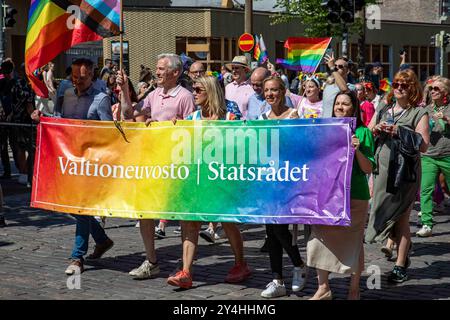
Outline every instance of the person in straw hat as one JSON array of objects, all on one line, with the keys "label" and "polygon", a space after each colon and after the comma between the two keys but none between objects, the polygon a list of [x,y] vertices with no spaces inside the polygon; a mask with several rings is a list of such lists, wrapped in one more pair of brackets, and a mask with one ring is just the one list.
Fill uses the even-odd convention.
[{"label": "person in straw hat", "polygon": [[252,87],[248,78],[248,74],[250,70],[247,58],[244,56],[235,56],[230,64],[225,64],[227,68],[232,71],[232,77],[233,81],[225,87],[225,99],[236,102],[242,114],[244,119],[245,119],[247,115],[248,105],[249,98],[255,93]]}]

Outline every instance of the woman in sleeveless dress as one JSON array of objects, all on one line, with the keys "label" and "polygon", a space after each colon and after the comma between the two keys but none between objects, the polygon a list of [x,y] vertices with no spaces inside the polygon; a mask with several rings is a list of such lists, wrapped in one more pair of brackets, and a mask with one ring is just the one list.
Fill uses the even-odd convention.
[{"label": "woman in sleeveless dress", "polygon": [[[388,279],[391,282],[399,283],[408,280],[406,270],[410,262],[408,256],[411,244],[409,218],[420,184],[420,152],[426,152],[430,140],[429,127],[429,121],[427,110],[418,106],[422,99],[422,89],[415,73],[411,70],[397,72],[392,85],[393,91],[387,96],[387,104],[381,102],[368,126],[377,137],[376,142],[375,160],[378,168],[374,174],[373,201],[365,237],[367,242],[382,242],[388,237],[396,241],[398,253],[396,263]],[[390,186],[391,179],[398,177],[392,172],[397,155],[390,153],[400,143],[402,147],[406,145],[400,138],[398,133],[402,131],[408,133],[410,138],[422,141],[415,151],[415,159],[409,172],[415,179],[410,178],[406,181],[402,181],[394,191]]]}]

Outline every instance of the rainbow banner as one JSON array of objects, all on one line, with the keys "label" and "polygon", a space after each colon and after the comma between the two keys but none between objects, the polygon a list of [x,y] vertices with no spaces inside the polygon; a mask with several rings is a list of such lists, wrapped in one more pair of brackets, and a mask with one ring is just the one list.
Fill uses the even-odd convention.
[{"label": "rainbow banner", "polygon": [[119,35],[121,0],[31,0],[29,12],[25,51],[25,57],[26,73],[36,94],[41,97],[48,97],[48,90],[44,83],[36,76],[35,71],[49,62],[62,52],[80,43],[92,41],[98,41],[104,38]]},{"label": "rainbow banner", "polygon": [[287,59],[277,59],[276,63],[281,65],[287,69],[301,71],[304,73],[314,73],[323,57],[332,39],[333,38],[316,38],[294,37],[289,37],[283,46],[288,49],[288,55]]},{"label": "rainbow banner", "polygon": [[346,226],[350,224],[350,184],[354,150],[350,144],[354,122],[352,118],[274,120],[260,121],[178,121],[175,126],[172,122],[157,122],[148,127],[141,123],[121,123],[129,144],[125,140],[112,122],[91,121],[49,118],[43,118],[38,127],[36,155],[31,206],[58,212],[138,219],[142,218],[153,219],[187,220],[274,224],[283,223],[319,224]]}]

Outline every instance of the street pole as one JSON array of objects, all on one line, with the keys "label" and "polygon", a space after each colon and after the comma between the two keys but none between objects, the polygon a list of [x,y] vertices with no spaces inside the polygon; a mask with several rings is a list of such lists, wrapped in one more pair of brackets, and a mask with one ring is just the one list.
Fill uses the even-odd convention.
[{"label": "street pole", "polygon": [[347,24],[344,24],[343,36],[342,43],[342,56],[344,57],[348,57],[348,28]]},{"label": "street pole", "polygon": [[358,69],[361,70],[365,70],[365,45],[366,25],[366,21],[365,8],[363,8],[361,12],[360,12],[363,23],[362,29],[361,29],[358,41]]},{"label": "street pole", "polygon": [[440,54],[440,76],[443,76],[444,74],[444,60],[445,50],[444,39],[445,31],[440,31],[439,36]]},{"label": "street pole", "polygon": [[[253,1],[251,0],[246,0],[245,3],[245,23],[244,28],[245,28],[244,32],[246,33],[253,34]],[[250,52],[246,52],[245,55],[249,63],[250,64],[252,60],[252,56]]]},{"label": "street pole", "polygon": [[5,41],[5,32],[3,18],[4,10],[3,6],[4,4],[4,0],[0,0],[0,17],[1,21],[0,30],[0,63],[3,62],[3,61],[5,57],[5,46],[6,48]]}]

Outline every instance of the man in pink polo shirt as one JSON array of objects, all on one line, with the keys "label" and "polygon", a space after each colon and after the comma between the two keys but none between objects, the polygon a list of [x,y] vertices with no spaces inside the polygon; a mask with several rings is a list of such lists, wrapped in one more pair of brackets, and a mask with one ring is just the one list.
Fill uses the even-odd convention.
[{"label": "man in pink polo shirt", "polygon": [[[122,72],[119,72],[116,81],[120,86],[123,91],[121,98],[121,107],[123,119],[134,119],[137,121],[146,121],[147,124],[151,121],[166,121],[174,119],[183,119],[195,110],[193,94],[180,85],[177,85],[177,81],[182,72],[182,62],[179,56],[174,54],[160,54],[158,58],[156,69],[157,84],[158,88],[153,91],[142,101],[133,107],[129,95],[126,75]],[[144,279],[156,276],[160,271],[157,261],[154,243],[155,229],[154,219],[145,219],[140,221],[140,229],[146,252],[147,259],[143,262],[141,266],[129,272],[136,279]]]},{"label": "man in pink polo shirt", "polygon": [[255,93],[247,77],[247,74],[250,70],[246,56],[235,56],[232,62],[226,65],[228,69],[232,70],[232,77],[233,81],[225,87],[225,99],[236,102],[243,116],[243,119],[246,119],[248,107],[248,102],[250,97],[254,95]]}]

